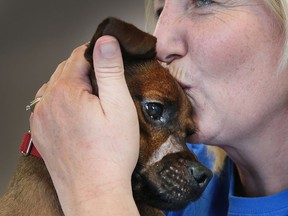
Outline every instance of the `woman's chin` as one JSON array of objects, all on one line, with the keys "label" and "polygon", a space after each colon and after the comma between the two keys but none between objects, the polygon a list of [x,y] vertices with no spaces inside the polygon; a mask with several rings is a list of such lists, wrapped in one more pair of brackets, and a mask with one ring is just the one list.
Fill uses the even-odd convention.
[{"label": "woman's chin", "polygon": [[197,144],[202,143],[200,137],[198,133],[196,133],[192,135],[187,138],[187,142],[191,144]]},{"label": "woman's chin", "polygon": [[217,136],[213,136],[210,134],[208,135],[205,133],[198,132],[194,134],[187,138],[187,142],[193,144],[202,144],[211,145],[216,137]]}]

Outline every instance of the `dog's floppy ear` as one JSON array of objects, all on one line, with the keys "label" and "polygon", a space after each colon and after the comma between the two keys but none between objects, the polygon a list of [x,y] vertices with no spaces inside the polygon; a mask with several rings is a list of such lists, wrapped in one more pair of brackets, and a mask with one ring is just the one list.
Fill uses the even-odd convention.
[{"label": "dog's floppy ear", "polygon": [[121,49],[124,62],[132,60],[151,59],[156,58],[156,38],[151,35],[140,30],[132,24],[129,24],[118,19],[110,17],[104,20],[98,27],[92,39],[87,47],[85,54],[85,58],[89,61],[92,66],[93,64],[93,58],[92,60],[93,53],[93,49],[98,38],[104,35],[110,35],[115,37],[119,41]]}]

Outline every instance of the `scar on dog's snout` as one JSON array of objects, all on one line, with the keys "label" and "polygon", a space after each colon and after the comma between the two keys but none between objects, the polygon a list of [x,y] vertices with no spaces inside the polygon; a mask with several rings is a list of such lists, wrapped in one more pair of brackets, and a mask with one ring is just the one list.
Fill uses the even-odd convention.
[{"label": "scar on dog's snout", "polygon": [[148,159],[147,166],[150,166],[163,159],[166,155],[183,151],[183,147],[181,145],[177,145],[173,144],[173,137],[171,136],[169,136],[167,140],[157,149],[153,152],[153,154],[149,160]]}]

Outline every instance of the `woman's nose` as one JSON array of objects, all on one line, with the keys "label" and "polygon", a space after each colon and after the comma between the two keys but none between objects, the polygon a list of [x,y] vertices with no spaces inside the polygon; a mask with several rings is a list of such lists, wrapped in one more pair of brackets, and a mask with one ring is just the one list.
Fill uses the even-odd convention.
[{"label": "woman's nose", "polygon": [[175,17],[171,16],[167,11],[167,13],[163,10],[161,15],[158,20],[154,34],[157,38],[157,43],[156,48],[157,52],[157,56],[159,60],[168,64],[169,64],[176,59],[183,57],[186,53],[187,52],[187,48],[184,35],[185,27],[184,30],[182,25],[181,27],[181,21]]}]

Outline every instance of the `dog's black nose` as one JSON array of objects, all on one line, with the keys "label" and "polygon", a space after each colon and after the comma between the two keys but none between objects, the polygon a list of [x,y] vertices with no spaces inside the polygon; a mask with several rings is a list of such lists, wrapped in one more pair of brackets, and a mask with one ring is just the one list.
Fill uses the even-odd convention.
[{"label": "dog's black nose", "polygon": [[212,177],[212,173],[209,169],[205,167],[201,164],[197,163],[193,163],[190,167],[189,169],[192,176],[196,182],[199,190],[204,190]]}]

